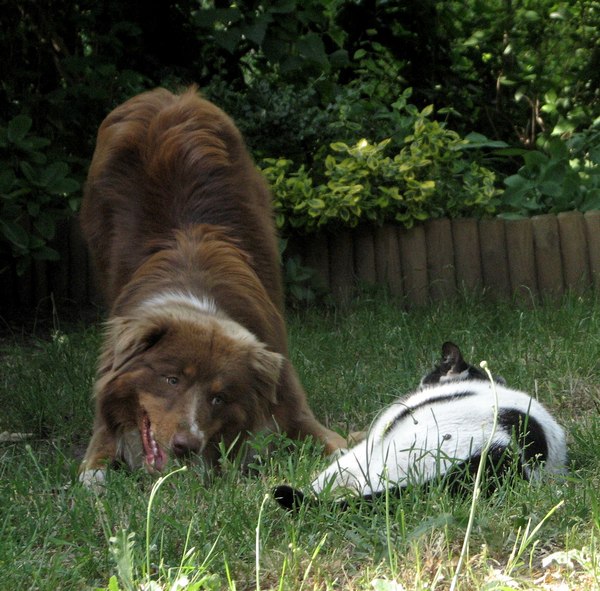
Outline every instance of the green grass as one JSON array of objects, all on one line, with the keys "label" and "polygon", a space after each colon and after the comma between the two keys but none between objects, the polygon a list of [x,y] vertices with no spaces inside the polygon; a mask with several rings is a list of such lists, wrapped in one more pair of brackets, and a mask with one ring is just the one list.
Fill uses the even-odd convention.
[{"label": "green grass", "polygon": [[[356,506],[342,514],[323,508],[302,511],[295,517],[282,512],[267,495],[273,486],[286,481],[304,487],[324,465],[319,448],[309,442],[295,445],[291,454],[280,436],[263,437],[254,444],[264,458],[252,476],[241,475],[234,462],[225,462],[222,475],[207,474],[200,465],[191,465],[158,481],[145,474],[111,471],[106,492],[100,497],[78,486],[76,476],[78,461],[90,432],[92,415],[89,397],[100,338],[99,328],[75,326],[45,338],[33,335],[4,337],[0,343],[0,431],[33,434],[25,441],[0,443],[0,589],[214,589],[339,590],[450,589],[470,516],[470,498],[453,498],[440,488],[408,492],[399,499],[383,499],[374,505]],[[561,589],[599,589],[598,551],[600,457],[600,303],[594,297],[568,297],[558,303],[526,308],[507,303],[495,304],[474,298],[407,311],[381,294],[368,296],[343,309],[313,310],[291,314],[289,321],[292,355],[318,417],[342,432],[365,428],[384,405],[415,386],[423,373],[437,360],[442,341],[454,340],[473,363],[486,359],[492,372],[501,373],[512,386],[538,394],[569,431],[571,470],[567,480],[533,484],[517,481],[478,502],[456,589]],[[269,456],[263,451],[272,438],[278,446]]]}]

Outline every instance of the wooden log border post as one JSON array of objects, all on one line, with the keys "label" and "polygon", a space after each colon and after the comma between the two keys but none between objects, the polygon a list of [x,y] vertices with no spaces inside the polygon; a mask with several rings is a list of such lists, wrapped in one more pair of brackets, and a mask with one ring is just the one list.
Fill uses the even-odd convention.
[{"label": "wooden log border post", "polygon": [[[492,299],[499,300],[514,297],[524,301],[549,297],[559,297],[567,291],[579,293],[592,289],[600,293],[600,210],[585,213],[575,212],[541,215],[519,220],[487,219],[435,219],[407,230],[396,225],[366,226],[330,233],[325,232],[288,239],[286,255],[298,256],[303,264],[314,270],[337,301],[347,300],[363,286],[381,286],[405,301],[408,306],[418,306],[428,302],[445,300],[460,292],[485,291]],[[0,317],[9,317],[14,310],[50,308],[62,302],[62,306],[80,307],[99,302],[98,290],[94,288],[91,270],[76,220],[61,224],[54,245],[62,257],[56,262],[37,261],[20,277],[12,267],[0,274]],[[4,262],[0,268],[11,265]]]},{"label": "wooden log border post", "polygon": [[303,263],[314,268],[337,300],[346,300],[362,286],[383,286],[393,295],[403,297],[408,305],[422,305],[428,302],[445,300],[459,292],[485,291],[493,300],[516,298],[523,301],[559,297],[567,291],[581,293],[592,288],[600,293],[600,211],[538,215],[529,219],[507,220],[496,218],[479,220],[471,219],[435,219],[407,230],[390,224],[379,227],[366,226],[333,234],[320,234],[298,241],[297,253],[301,256]]}]

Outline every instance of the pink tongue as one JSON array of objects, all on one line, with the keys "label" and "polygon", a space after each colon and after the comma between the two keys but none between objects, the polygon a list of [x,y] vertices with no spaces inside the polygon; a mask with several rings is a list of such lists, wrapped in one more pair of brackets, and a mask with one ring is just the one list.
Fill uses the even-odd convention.
[{"label": "pink tongue", "polygon": [[166,463],[166,455],[162,450],[155,440],[152,433],[150,419],[146,413],[143,420],[142,439],[146,462],[149,466],[159,471],[163,469]]},{"label": "pink tongue", "polygon": [[157,453],[154,457],[154,466],[156,470],[161,471],[163,470],[167,462],[167,456],[158,445],[157,448]]}]

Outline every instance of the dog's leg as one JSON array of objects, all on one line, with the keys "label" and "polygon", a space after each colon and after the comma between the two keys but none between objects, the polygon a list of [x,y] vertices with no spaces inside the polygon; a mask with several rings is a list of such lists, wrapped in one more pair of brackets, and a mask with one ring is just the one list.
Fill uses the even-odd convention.
[{"label": "dog's leg", "polygon": [[300,432],[303,437],[310,436],[320,441],[324,444],[325,450],[324,448],[325,455],[332,455],[340,450],[344,450],[348,448],[348,443],[346,439],[339,434],[325,427],[313,417],[312,420],[307,421],[300,426]]},{"label": "dog's leg", "polygon": [[95,428],[84,458],[79,469],[79,481],[87,487],[92,489],[102,487],[105,481],[107,466],[115,460],[117,452],[115,439],[113,435],[109,433],[106,426],[100,426]]},{"label": "dog's leg", "polygon": [[359,443],[365,439],[369,431],[365,430],[363,431],[354,431],[349,433],[347,440],[349,446],[353,446]]},{"label": "dog's leg", "polygon": [[280,429],[287,433],[290,438],[301,439],[311,437],[323,443],[325,447],[324,451],[327,456],[339,450],[348,449],[348,442],[340,435],[322,425],[315,417],[310,409],[306,400],[306,396],[293,367],[288,360],[281,373],[278,391],[279,403],[276,408],[275,418]]}]

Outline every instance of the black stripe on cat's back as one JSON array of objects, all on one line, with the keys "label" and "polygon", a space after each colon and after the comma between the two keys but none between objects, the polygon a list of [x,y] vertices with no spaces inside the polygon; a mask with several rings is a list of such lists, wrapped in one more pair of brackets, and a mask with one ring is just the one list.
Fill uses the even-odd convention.
[{"label": "black stripe on cat's back", "polygon": [[459,399],[477,395],[478,392],[470,390],[464,390],[441,396],[428,398],[423,400],[414,406],[410,406],[401,402],[397,403],[404,406],[402,408],[399,412],[390,422],[386,427],[382,435],[382,439],[386,437],[395,427],[395,426],[407,416],[412,414],[425,406],[432,406],[438,403],[444,403]]},{"label": "black stripe on cat's back", "polygon": [[540,422],[528,413],[515,409],[502,409],[499,413],[498,418],[499,424],[510,433],[514,431],[518,444],[523,450],[524,459],[527,462],[534,459],[542,460],[546,460],[548,456],[548,445],[545,431]]}]

